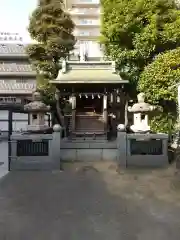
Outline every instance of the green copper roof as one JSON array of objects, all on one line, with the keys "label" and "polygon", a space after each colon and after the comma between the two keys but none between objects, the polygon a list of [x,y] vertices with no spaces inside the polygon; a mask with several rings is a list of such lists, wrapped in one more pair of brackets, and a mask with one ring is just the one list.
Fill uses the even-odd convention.
[{"label": "green copper roof", "polygon": [[113,67],[112,62],[67,62],[69,63],[64,63],[64,65],[60,71],[56,80],[50,82],[55,83],[60,83],[58,84],[65,83],[94,83],[128,83],[128,80],[124,80],[116,73],[114,68]]}]

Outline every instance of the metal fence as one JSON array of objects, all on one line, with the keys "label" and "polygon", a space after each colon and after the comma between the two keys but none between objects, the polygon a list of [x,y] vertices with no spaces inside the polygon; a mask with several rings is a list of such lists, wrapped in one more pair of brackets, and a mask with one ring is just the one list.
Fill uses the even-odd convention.
[{"label": "metal fence", "polygon": [[17,155],[18,157],[23,156],[48,156],[49,154],[49,140],[47,139],[45,139],[40,141],[26,140],[17,140]]},{"label": "metal fence", "polygon": [[[60,138],[55,141],[52,134],[33,134],[35,135],[12,134],[9,143],[8,141],[9,147],[8,146],[9,158],[9,170],[49,170],[55,167],[56,167],[54,161],[56,153],[56,145],[53,149],[53,145],[57,143],[60,147]],[[58,156],[60,159],[60,154],[58,151]],[[58,160],[57,162],[57,167],[58,165]]]},{"label": "metal fence", "polygon": [[163,151],[163,146],[162,139],[154,139],[146,140],[142,141],[137,139],[130,139],[130,154],[133,155],[162,155]]}]

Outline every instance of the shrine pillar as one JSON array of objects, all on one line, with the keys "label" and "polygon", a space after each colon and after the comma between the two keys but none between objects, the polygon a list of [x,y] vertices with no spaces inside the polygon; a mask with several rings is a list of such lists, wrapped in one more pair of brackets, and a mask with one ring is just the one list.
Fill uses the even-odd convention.
[{"label": "shrine pillar", "polygon": [[122,99],[121,98],[121,93],[120,89],[117,89],[116,92],[116,108],[117,112],[116,110],[116,117],[119,124],[121,117],[121,113],[120,108]]},{"label": "shrine pillar", "polygon": [[107,132],[108,128],[108,112],[107,105],[108,107],[107,103],[108,99],[106,92],[103,97],[103,112],[104,126],[104,131]]},{"label": "shrine pillar", "polygon": [[64,117],[61,112],[60,101],[60,97],[61,97],[59,89],[56,89],[55,95],[56,103],[56,107],[57,113],[60,119],[60,123],[63,128],[65,126]]},{"label": "shrine pillar", "polygon": [[71,97],[72,111],[72,131],[75,131],[76,127],[76,97],[74,93],[73,93]]}]

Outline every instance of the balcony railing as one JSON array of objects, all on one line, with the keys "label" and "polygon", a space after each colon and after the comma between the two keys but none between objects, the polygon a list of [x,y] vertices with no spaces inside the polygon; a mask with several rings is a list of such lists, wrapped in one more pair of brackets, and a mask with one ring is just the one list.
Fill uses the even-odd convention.
[{"label": "balcony railing", "polygon": [[69,9],[68,11],[71,15],[84,16],[97,16],[101,14],[101,13],[100,9],[96,9],[98,10],[94,9],[84,8],[85,9],[81,8],[75,8],[73,9]]},{"label": "balcony railing", "polygon": [[75,30],[74,33],[75,36],[77,37],[81,36],[79,37],[96,37],[100,36],[100,31],[79,31]]},{"label": "balcony railing", "polygon": [[23,83],[17,83],[9,82],[8,80],[5,82],[0,82],[0,94],[5,94],[3,93],[10,94],[14,94],[12,93],[21,94],[32,94],[32,92],[36,90],[36,84],[35,82]]},{"label": "balcony railing", "polygon": [[100,26],[100,21],[98,20],[78,20],[80,21],[75,21],[75,25],[78,26]]},{"label": "balcony railing", "polygon": [[73,5],[77,5],[75,4],[80,5],[95,5],[93,4],[98,5],[100,4],[100,0],[75,0],[73,3]]}]

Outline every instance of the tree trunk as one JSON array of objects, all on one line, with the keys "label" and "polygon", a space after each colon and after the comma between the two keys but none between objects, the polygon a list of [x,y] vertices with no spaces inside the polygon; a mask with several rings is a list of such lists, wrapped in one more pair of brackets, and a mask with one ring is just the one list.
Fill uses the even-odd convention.
[{"label": "tree trunk", "polygon": [[128,107],[130,98],[129,94],[125,94],[125,123],[124,123],[126,127],[129,123],[128,111]]},{"label": "tree trunk", "polygon": [[61,127],[65,127],[64,121],[64,117],[61,112],[60,103],[58,99],[56,102],[56,107],[58,118],[59,118]]},{"label": "tree trunk", "polygon": [[125,123],[124,121],[125,127],[128,125],[128,100],[126,97],[125,108],[125,112],[124,110],[125,117],[124,115]]}]

